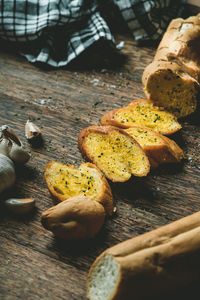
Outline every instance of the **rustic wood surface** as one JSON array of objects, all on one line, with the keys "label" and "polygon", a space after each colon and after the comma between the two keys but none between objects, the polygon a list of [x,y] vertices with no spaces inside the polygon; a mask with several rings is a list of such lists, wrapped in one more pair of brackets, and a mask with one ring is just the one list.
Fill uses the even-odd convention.
[{"label": "rustic wood surface", "polygon": [[[98,71],[92,68],[88,70],[42,69],[27,62],[24,58],[3,49],[0,53],[0,111],[1,125],[8,124],[15,130],[24,144],[33,153],[30,161],[22,168],[17,168],[17,180],[14,187],[0,196],[0,299],[13,300],[18,299],[25,300],[49,299],[86,300],[86,280],[89,268],[96,257],[105,249],[119,242],[161,226],[197,211],[200,209],[200,124],[198,116],[182,121],[183,129],[172,137],[185,152],[186,158],[182,163],[175,165],[164,165],[153,171],[145,178],[133,178],[125,183],[110,183],[114,197],[117,213],[111,218],[107,219],[101,231],[95,239],[85,242],[64,242],[56,238],[42,227],[40,221],[40,216],[43,211],[54,205],[53,201],[47,189],[43,176],[45,165],[51,160],[78,165],[82,160],[77,144],[77,135],[84,128],[90,125],[99,124],[99,120],[106,111],[126,105],[132,100],[144,97],[141,76],[144,68],[152,59],[156,49],[149,47],[138,47],[130,38],[118,37],[126,41],[122,52],[127,58],[125,64],[117,69],[117,61],[114,68],[102,66]],[[33,197],[36,201],[36,209],[30,214],[25,217],[17,217],[7,211],[3,204],[4,200],[9,197]],[[24,126],[28,116],[32,117],[37,125],[42,129],[42,142],[38,145],[30,145],[26,140],[24,134]],[[177,295],[192,299],[196,292],[195,287],[189,286],[183,293],[179,292],[168,297],[178,299]]]}]

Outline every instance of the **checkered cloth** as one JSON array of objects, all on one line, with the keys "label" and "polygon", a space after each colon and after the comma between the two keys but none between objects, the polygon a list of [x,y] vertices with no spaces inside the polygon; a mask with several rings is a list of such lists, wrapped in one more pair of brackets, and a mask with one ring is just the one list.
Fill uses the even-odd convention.
[{"label": "checkered cloth", "polygon": [[[109,12],[118,11],[120,15],[133,35],[135,40],[145,40],[149,39],[156,40],[160,39],[171,19],[181,15],[184,6],[185,0],[95,0],[0,0],[0,41],[5,40],[9,41],[21,46],[21,53],[31,62],[41,62],[56,67],[66,66],[87,48],[98,41],[106,41],[111,44],[115,44],[114,38],[111,32],[109,24]],[[112,15],[112,21],[115,20]]]}]

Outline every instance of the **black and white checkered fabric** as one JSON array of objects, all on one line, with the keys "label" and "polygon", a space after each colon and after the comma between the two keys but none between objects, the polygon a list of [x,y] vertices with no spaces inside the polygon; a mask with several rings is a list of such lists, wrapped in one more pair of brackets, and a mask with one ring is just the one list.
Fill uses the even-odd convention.
[{"label": "black and white checkered fabric", "polygon": [[181,15],[184,6],[185,0],[92,0],[0,0],[0,43],[4,40],[10,41],[23,46],[24,51],[23,55],[31,62],[39,62],[46,63],[52,66],[57,67],[65,66],[94,43],[98,41],[105,40],[111,43],[115,42],[108,24],[105,20],[103,13],[105,10],[108,17],[107,4],[112,3],[118,10],[132,33],[135,40],[141,40],[150,39],[155,40],[161,37],[171,19]]}]

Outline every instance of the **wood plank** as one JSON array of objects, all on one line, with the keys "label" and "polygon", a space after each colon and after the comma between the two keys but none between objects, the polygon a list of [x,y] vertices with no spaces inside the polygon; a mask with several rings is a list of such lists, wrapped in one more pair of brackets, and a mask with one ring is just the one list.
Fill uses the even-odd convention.
[{"label": "wood plank", "polygon": [[30,252],[30,248],[22,245],[14,242],[10,242],[5,238],[1,238],[1,242],[7,244],[7,253],[0,252],[1,267],[0,278],[0,291],[4,298],[0,299],[35,299],[72,299],[85,299],[84,293],[85,285],[83,279],[77,286],[77,279],[84,275],[83,267],[80,259],[76,266],[72,264],[67,266],[59,257],[55,259],[42,254],[34,249]]},{"label": "wood plank", "polygon": [[[199,117],[182,122],[183,130],[172,137],[183,149],[187,158],[180,164],[162,166],[152,172],[145,178],[133,178],[125,183],[110,183],[113,193],[117,210],[116,214],[111,218],[107,219],[100,233],[91,241],[80,243],[63,242],[55,238],[41,226],[40,219],[41,213],[54,204],[45,184],[43,176],[45,165],[51,160],[57,160],[64,163],[79,164],[83,160],[77,146],[77,136],[82,129],[90,125],[99,124],[99,119],[106,111],[126,105],[133,99],[144,97],[141,81],[141,76],[144,68],[151,60],[155,52],[154,48],[141,48],[127,38],[123,52],[128,58],[126,64],[118,69],[109,69],[77,71],[61,69],[57,70],[42,70],[30,64],[20,57],[12,53],[0,52],[0,113],[1,125],[7,124],[12,127],[32,154],[31,160],[22,168],[17,168],[17,180],[14,187],[1,195],[0,212],[0,298],[12,300],[19,299],[60,299],[85,300],[85,282],[89,268],[94,259],[105,249],[117,243],[175,220],[199,210],[200,186],[199,178],[200,174],[200,138]],[[16,217],[9,213],[3,205],[3,200],[9,197],[34,197],[36,201],[36,210],[27,217]],[[29,115],[34,119],[38,126],[42,129],[43,143],[37,147],[32,147],[26,140],[24,134],[24,125]]]}]

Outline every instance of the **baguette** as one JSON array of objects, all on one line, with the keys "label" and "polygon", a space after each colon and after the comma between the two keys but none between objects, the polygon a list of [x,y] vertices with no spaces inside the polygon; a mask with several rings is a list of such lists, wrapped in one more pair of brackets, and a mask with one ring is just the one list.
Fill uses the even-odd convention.
[{"label": "baguette", "polygon": [[177,163],[181,161],[184,157],[184,154],[181,148],[172,140],[165,136],[161,135],[161,134],[151,130],[148,128],[144,128],[136,126],[134,126],[128,129],[124,129],[127,133],[137,140],[137,141],[141,146],[147,155],[149,159],[152,168],[155,168],[164,163]]},{"label": "baguette", "polygon": [[163,294],[174,290],[192,282],[200,279],[200,212],[198,212],[161,227],[118,244],[106,250],[95,260],[90,269],[87,282],[87,295],[89,300],[126,300],[149,299],[149,297]]},{"label": "baguette", "polygon": [[163,108],[155,106],[151,100],[143,99],[139,99],[131,102],[128,106],[113,110],[108,112],[100,119],[101,125],[111,125],[116,126],[122,128],[128,128],[134,126],[146,127],[165,135],[170,135],[176,132],[181,129],[181,126],[174,115],[164,110]]},{"label": "baguette", "polygon": [[82,195],[86,196],[102,204],[105,210],[108,215],[112,215],[114,207],[113,200],[112,192],[110,187],[106,179],[101,172],[94,164],[90,163],[83,163],[78,167],[71,165],[64,165],[60,162],[50,161],[46,166],[44,175],[47,186],[50,192],[55,199],[59,202],[63,201],[69,198],[77,196]]},{"label": "baguette", "polygon": [[83,129],[79,135],[78,140],[79,149],[84,156],[90,161],[97,165],[97,166],[105,175],[109,179],[114,182],[125,182],[133,175],[141,177],[141,176],[145,176],[149,173],[150,169],[149,161],[144,151],[137,141],[124,131],[119,128],[111,126],[90,126],[90,127]]},{"label": "baguette", "polygon": [[142,79],[146,96],[153,101],[156,105],[161,106],[174,113],[178,118],[187,116],[195,111],[197,107],[197,98],[200,88],[199,84],[200,78],[200,57],[199,53],[200,41],[200,14],[193,16],[184,20],[180,18],[172,20],[167,29],[158,47],[152,63],[145,68]]}]

